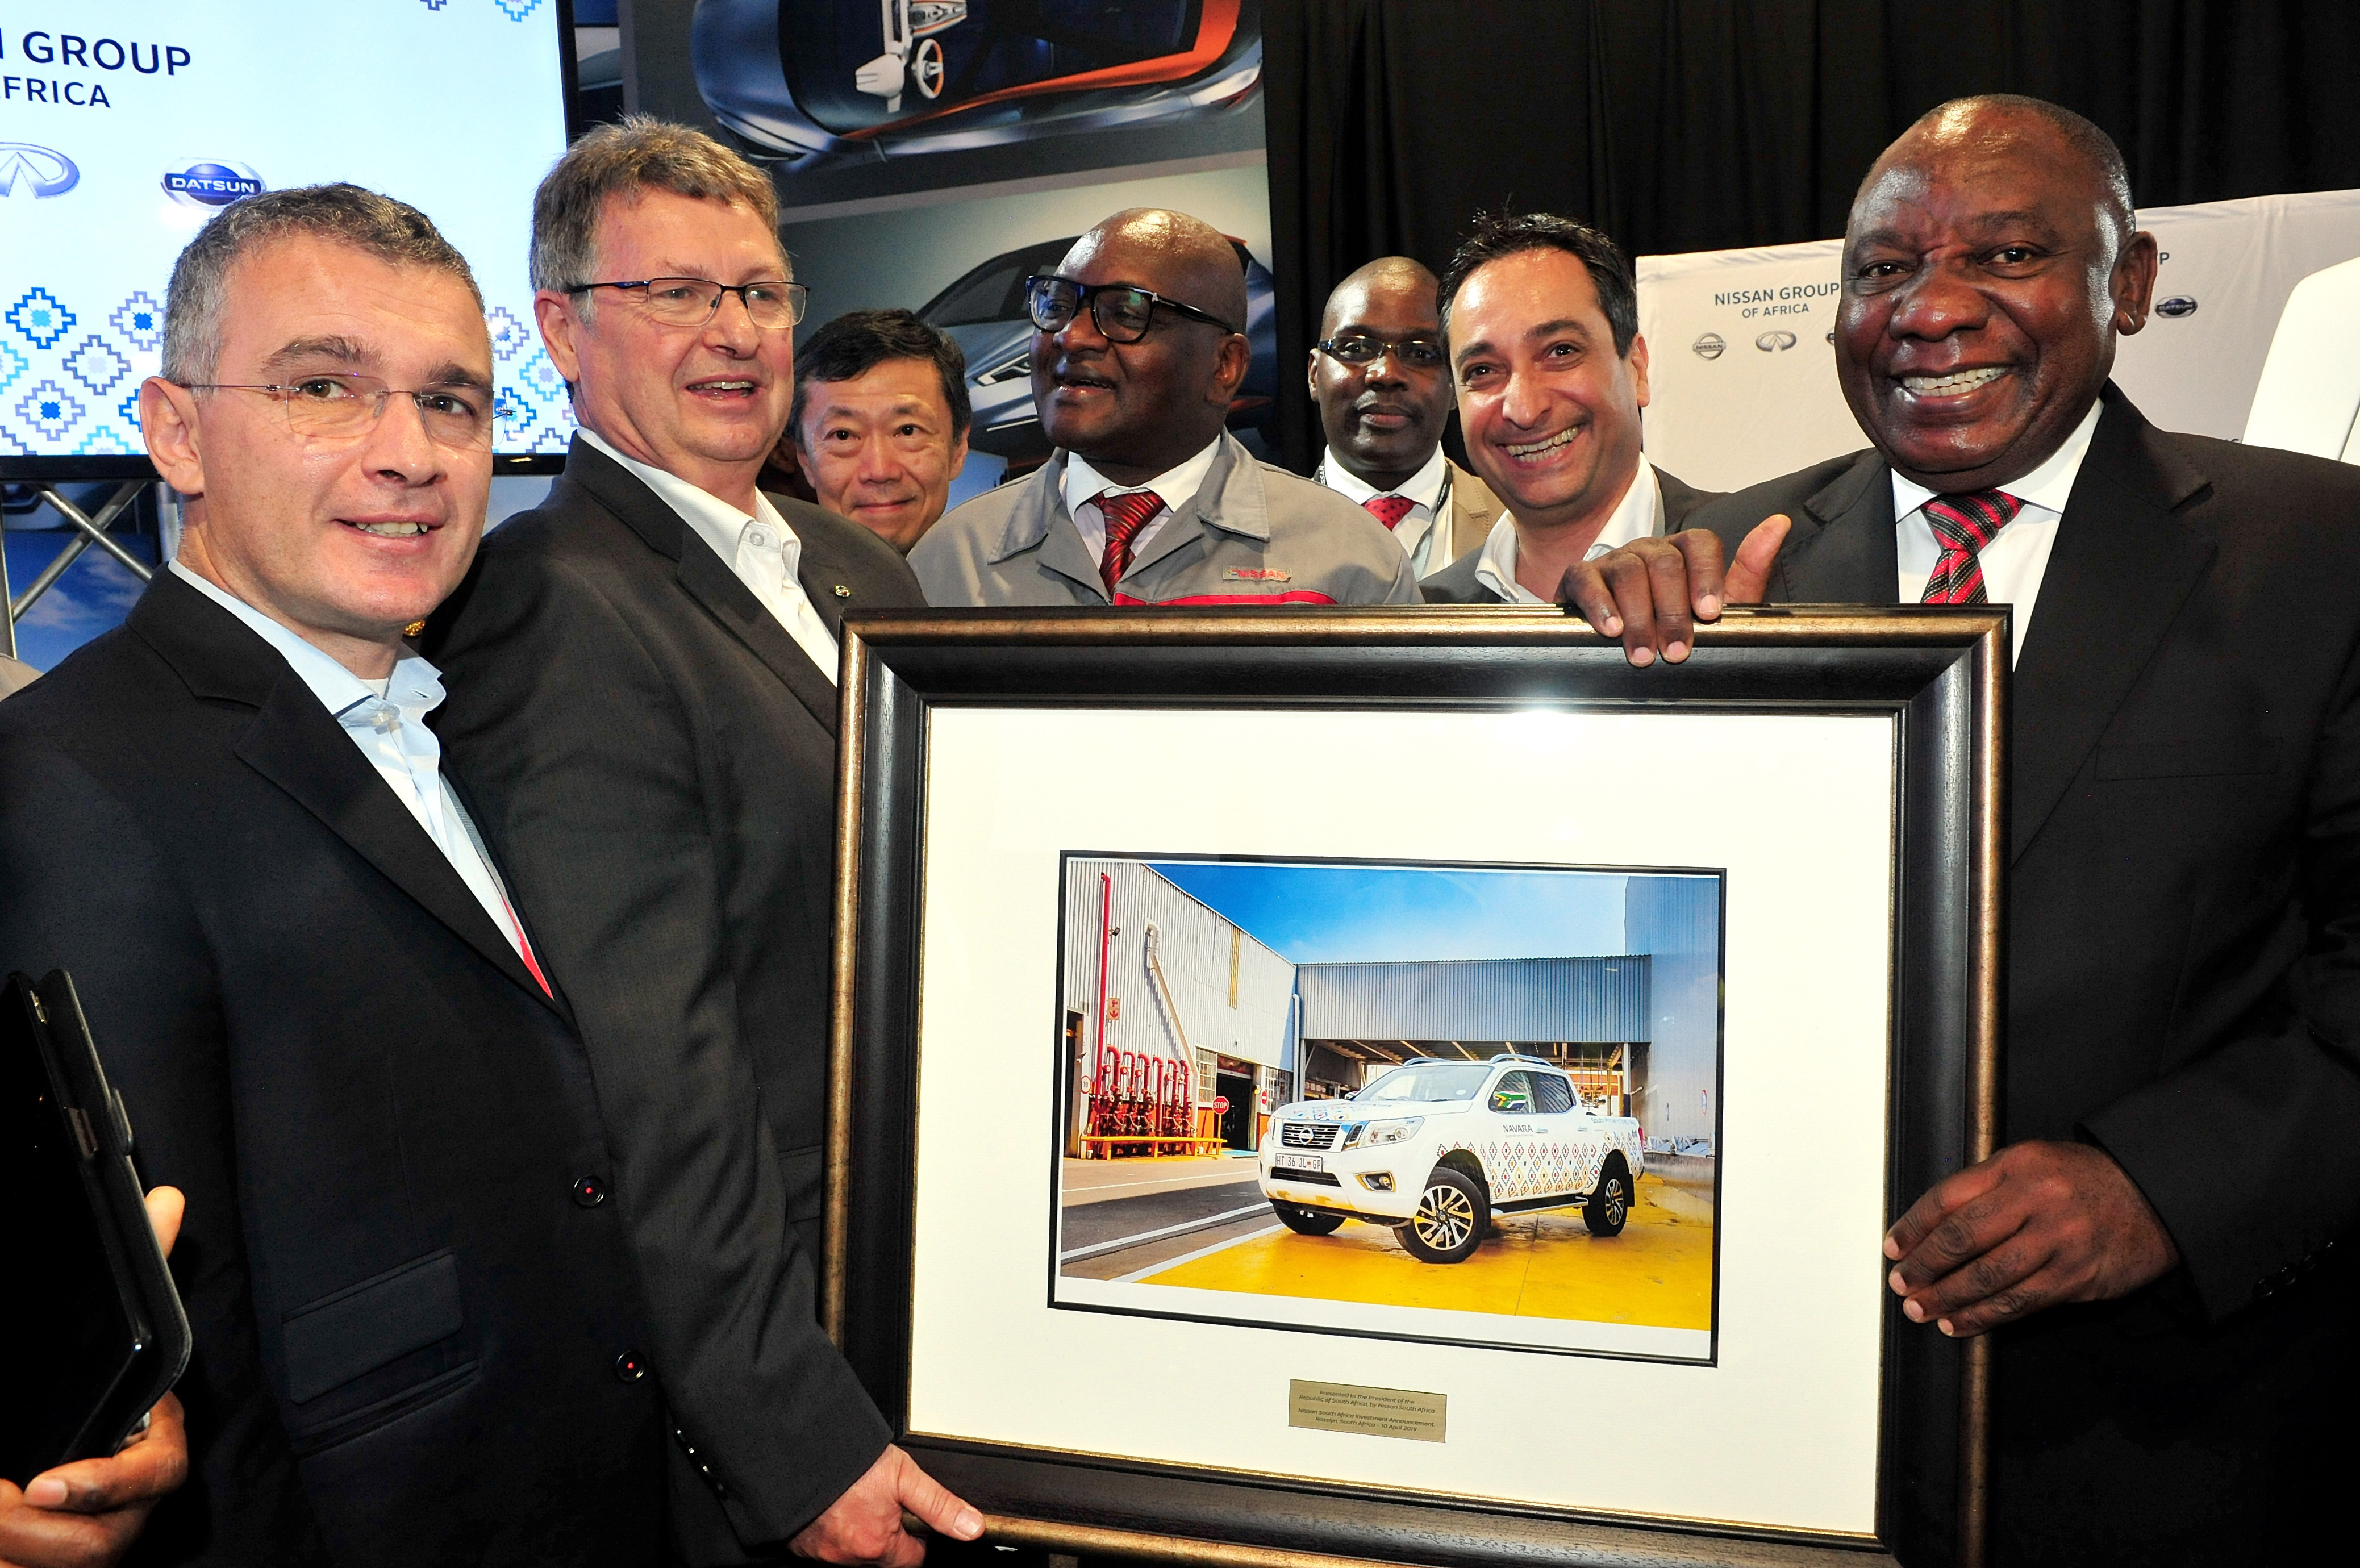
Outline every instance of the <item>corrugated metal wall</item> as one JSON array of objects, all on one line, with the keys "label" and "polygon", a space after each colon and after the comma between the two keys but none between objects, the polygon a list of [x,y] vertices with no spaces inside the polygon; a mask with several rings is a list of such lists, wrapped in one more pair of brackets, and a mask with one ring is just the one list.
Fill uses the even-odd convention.
[{"label": "corrugated metal wall", "polygon": [[1716,877],[1633,877],[1626,887],[1626,946],[1652,955],[1651,1042],[1641,1057],[1642,1071],[1632,1111],[1645,1129],[1650,1146],[1683,1145],[1713,1137],[1720,1050],[1721,879]]},{"label": "corrugated metal wall", "polygon": [[[1108,995],[1119,1014],[1105,1024],[1109,1047],[1189,1061],[1181,1042],[1274,1068],[1287,1066],[1295,966],[1139,861],[1074,859],[1066,862],[1064,942],[1064,1007],[1089,1018],[1097,1005],[1102,872],[1112,878],[1113,935],[1109,951]],[[1178,1016],[1176,1029],[1146,958],[1149,925],[1157,931],[1157,957]],[[1098,1032],[1086,1025],[1085,1047],[1095,1051]]]},{"label": "corrugated metal wall", "polygon": [[1650,1039],[1649,962],[1644,955],[1306,964],[1297,969],[1305,1039],[1567,1042],[1644,1041]]}]

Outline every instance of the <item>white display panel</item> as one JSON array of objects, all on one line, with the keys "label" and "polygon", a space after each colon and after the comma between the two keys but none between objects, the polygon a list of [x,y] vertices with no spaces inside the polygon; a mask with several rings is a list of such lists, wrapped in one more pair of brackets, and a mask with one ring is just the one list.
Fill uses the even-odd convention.
[{"label": "white display panel", "polygon": [[[1896,728],[1883,716],[989,709],[937,709],[928,731],[910,1428],[920,1433],[1489,1499],[1862,1535],[1874,1531],[1883,1312]],[[1059,852],[1151,843],[1159,853],[1727,869],[1719,1354],[1709,1367],[1359,1338],[1348,1334],[1060,1310],[1048,1301],[1056,1105]],[[1288,1425],[1294,1378],[1415,1390],[1448,1398],[1449,1440],[1413,1443]],[[1584,1464],[1601,1431],[1624,1431],[1640,1413],[1677,1425],[1678,1465]],[[1515,811],[1404,814],[1399,802],[1449,798],[1474,777]],[[1109,1397],[1115,1369],[1170,1398]],[[1777,800],[1775,822],[1738,802],[1745,801]]]},{"label": "white display panel", "polygon": [[564,147],[564,106],[557,0],[0,0],[0,459],[126,457],[141,454],[135,392],[158,368],[166,281],[180,248],[237,191],[348,180],[422,209],[470,261],[486,298],[501,394],[530,413],[501,426],[499,450],[562,452],[573,426],[563,388],[533,331],[527,264],[531,192]]}]

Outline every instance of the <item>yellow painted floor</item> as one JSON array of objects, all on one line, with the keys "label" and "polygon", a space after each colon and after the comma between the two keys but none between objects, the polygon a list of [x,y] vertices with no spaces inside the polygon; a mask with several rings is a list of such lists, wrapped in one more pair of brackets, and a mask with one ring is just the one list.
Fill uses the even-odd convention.
[{"label": "yellow painted floor", "polygon": [[1410,1257],[1384,1226],[1353,1221],[1328,1236],[1310,1237],[1285,1231],[1256,1236],[1150,1277],[1144,1283],[1368,1303],[1678,1328],[1710,1329],[1713,1229],[1710,1207],[1663,1191],[1654,1177],[1643,1175],[1629,1222],[1618,1237],[1592,1238],[1574,1210],[1502,1217],[1474,1257],[1455,1265],[1427,1265]]}]

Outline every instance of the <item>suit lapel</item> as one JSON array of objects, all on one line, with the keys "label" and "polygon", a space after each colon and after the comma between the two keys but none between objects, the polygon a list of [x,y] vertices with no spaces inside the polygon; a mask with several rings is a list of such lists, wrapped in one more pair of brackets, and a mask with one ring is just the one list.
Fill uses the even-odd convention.
[{"label": "suit lapel", "polygon": [[296,800],[399,887],[538,1000],[550,1002],[525,969],[516,952],[438,847],[291,670],[278,681],[235,750],[242,760]]},{"label": "suit lapel", "polygon": [[1889,468],[1873,449],[1806,501],[1776,563],[1771,595],[1776,602],[1805,604],[1889,604],[1895,600],[1898,568]]},{"label": "suit lapel", "polygon": [[2073,486],[2042,582],[2014,681],[2012,855],[2020,858],[2070,786],[2216,553],[2214,541],[2198,536],[2172,514],[2209,482],[2110,385],[2104,409]]},{"label": "suit lapel", "polygon": [[171,665],[197,697],[224,700],[255,710],[255,716],[232,748],[240,759],[306,809],[366,861],[533,997],[564,1015],[533,980],[512,947],[447,859],[292,668],[247,627],[171,573],[160,572],[132,614],[128,626]]},{"label": "suit lapel", "polygon": [[[863,604],[859,595],[859,573],[835,548],[833,542],[814,528],[796,525],[795,531],[802,543],[798,579],[830,636],[841,641],[843,618],[847,612],[872,607]],[[799,520],[788,518],[792,527]]]},{"label": "suit lapel", "polygon": [[[833,735],[837,708],[836,687],[735,573],[670,506],[627,469],[577,437],[570,451],[563,480],[577,484],[660,555],[676,562],[676,574],[684,590],[764,664]],[[822,608],[823,620],[834,634],[841,615]],[[810,593],[809,565],[801,577]]]},{"label": "suit lapel", "polygon": [[683,523],[678,575],[683,587],[769,669],[832,736],[836,731],[837,689],[737,574]]}]

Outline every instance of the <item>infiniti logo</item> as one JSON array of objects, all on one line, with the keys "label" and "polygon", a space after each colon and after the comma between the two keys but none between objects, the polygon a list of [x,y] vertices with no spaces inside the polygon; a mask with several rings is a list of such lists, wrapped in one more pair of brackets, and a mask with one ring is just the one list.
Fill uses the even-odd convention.
[{"label": "infiniti logo", "polygon": [[1755,339],[1756,348],[1766,353],[1782,351],[1793,348],[1797,341],[1796,334],[1786,331],[1773,331],[1762,334]]},{"label": "infiniti logo", "polygon": [[72,189],[79,181],[79,169],[71,159],[52,149],[27,143],[0,141],[0,199],[13,195],[20,180],[29,187],[34,199],[56,197]]}]

